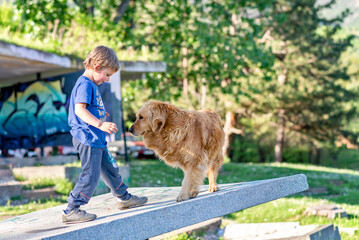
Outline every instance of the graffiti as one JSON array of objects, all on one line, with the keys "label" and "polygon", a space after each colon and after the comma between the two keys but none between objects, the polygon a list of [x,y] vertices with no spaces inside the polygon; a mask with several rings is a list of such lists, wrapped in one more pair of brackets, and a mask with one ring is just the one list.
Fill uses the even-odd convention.
[{"label": "graffiti", "polygon": [[67,96],[62,92],[61,85],[61,80],[48,82],[44,81],[38,81],[28,84],[22,84],[6,90],[13,92],[1,105],[0,114],[0,134],[6,139],[14,139],[21,138],[24,142],[28,141],[38,143],[45,137],[56,133],[69,131],[69,127],[67,123],[67,112],[66,108]]},{"label": "graffiti", "polygon": [[[72,89],[78,77],[84,72],[80,71],[47,79],[38,80],[33,82],[21,83],[8,87],[0,89],[0,148],[10,149],[23,148],[32,148],[40,146],[72,145],[72,138],[69,132],[70,128],[68,124],[68,107]],[[104,94],[110,92],[110,85],[108,84],[102,84],[99,88],[100,93],[103,97],[103,103],[111,116],[112,99],[110,94]],[[111,117],[106,121],[112,121]]]}]

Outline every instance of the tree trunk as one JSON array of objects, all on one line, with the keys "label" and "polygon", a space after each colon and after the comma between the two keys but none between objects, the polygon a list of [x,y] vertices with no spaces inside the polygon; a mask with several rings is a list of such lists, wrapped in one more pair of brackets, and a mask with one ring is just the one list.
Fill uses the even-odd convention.
[{"label": "tree trunk", "polygon": [[117,14],[114,20],[115,23],[118,23],[123,16],[125,12],[128,7],[130,0],[122,0],[120,5],[117,7],[116,14]]},{"label": "tree trunk", "polygon": [[188,65],[188,60],[187,58],[188,50],[185,46],[182,50],[183,55],[182,66],[184,74],[183,85],[183,93],[186,99],[189,106],[193,109],[195,109],[194,108],[189,97],[188,90],[189,92],[188,74],[188,69],[187,71]]},{"label": "tree trunk", "polygon": [[282,162],[283,145],[284,141],[285,122],[284,115],[284,110],[282,109],[280,109],[278,113],[277,131],[276,134],[275,153],[275,162]]},{"label": "tree trunk", "polygon": [[[278,118],[276,134],[275,153],[275,162],[282,162],[283,145],[284,141],[285,121],[285,110],[281,108],[280,108],[278,112]],[[284,73],[278,76],[278,80],[280,87],[284,85],[286,81],[287,77],[287,72],[284,68]]]},{"label": "tree trunk", "polygon": [[265,150],[262,148],[260,143],[261,141],[259,140],[257,144],[257,146],[259,157],[259,161],[260,163],[264,163],[265,161]]},{"label": "tree trunk", "polygon": [[202,81],[201,94],[202,92],[201,97],[201,108],[202,110],[205,109],[206,99],[207,87],[204,83],[204,81]]},{"label": "tree trunk", "polygon": [[229,152],[228,152],[230,144],[230,137],[233,133],[238,134],[244,134],[244,132],[240,129],[236,129],[235,126],[235,117],[233,112],[229,111],[226,112],[225,121],[224,128],[223,128],[225,135],[225,140],[223,148],[223,154],[228,157]]},{"label": "tree trunk", "polygon": [[321,150],[319,148],[315,148],[315,152],[316,151],[314,164],[319,165],[320,163],[321,154]]}]

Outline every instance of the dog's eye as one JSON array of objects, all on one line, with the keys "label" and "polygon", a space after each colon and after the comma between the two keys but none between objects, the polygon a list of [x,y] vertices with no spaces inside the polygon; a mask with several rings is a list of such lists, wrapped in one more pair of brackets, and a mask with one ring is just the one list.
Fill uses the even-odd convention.
[{"label": "dog's eye", "polygon": [[140,120],[143,119],[143,116],[140,116],[139,118]]}]

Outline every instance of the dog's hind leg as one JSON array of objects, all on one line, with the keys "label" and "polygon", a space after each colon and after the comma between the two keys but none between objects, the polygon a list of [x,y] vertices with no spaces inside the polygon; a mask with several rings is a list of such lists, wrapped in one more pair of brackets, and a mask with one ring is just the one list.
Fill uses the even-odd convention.
[{"label": "dog's hind leg", "polygon": [[209,191],[208,189],[209,192],[214,192],[219,190],[219,189],[216,182],[218,174],[218,172],[220,168],[223,163],[223,155],[221,155],[217,157],[217,158],[212,164],[208,171]]}]

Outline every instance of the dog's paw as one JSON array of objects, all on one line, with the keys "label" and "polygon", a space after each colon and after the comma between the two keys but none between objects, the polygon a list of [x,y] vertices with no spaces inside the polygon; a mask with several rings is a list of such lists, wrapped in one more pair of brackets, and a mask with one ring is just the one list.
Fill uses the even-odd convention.
[{"label": "dog's paw", "polygon": [[184,201],[189,199],[189,196],[185,194],[179,194],[176,199],[177,202]]},{"label": "dog's paw", "polygon": [[199,193],[199,191],[198,190],[194,190],[190,192],[190,198],[195,198]]},{"label": "dog's paw", "polygon": [[219,190],[219,188],[215,185],[213,186],[209,186],[209,190],[207,191],[211,192],[215,192]]}]

